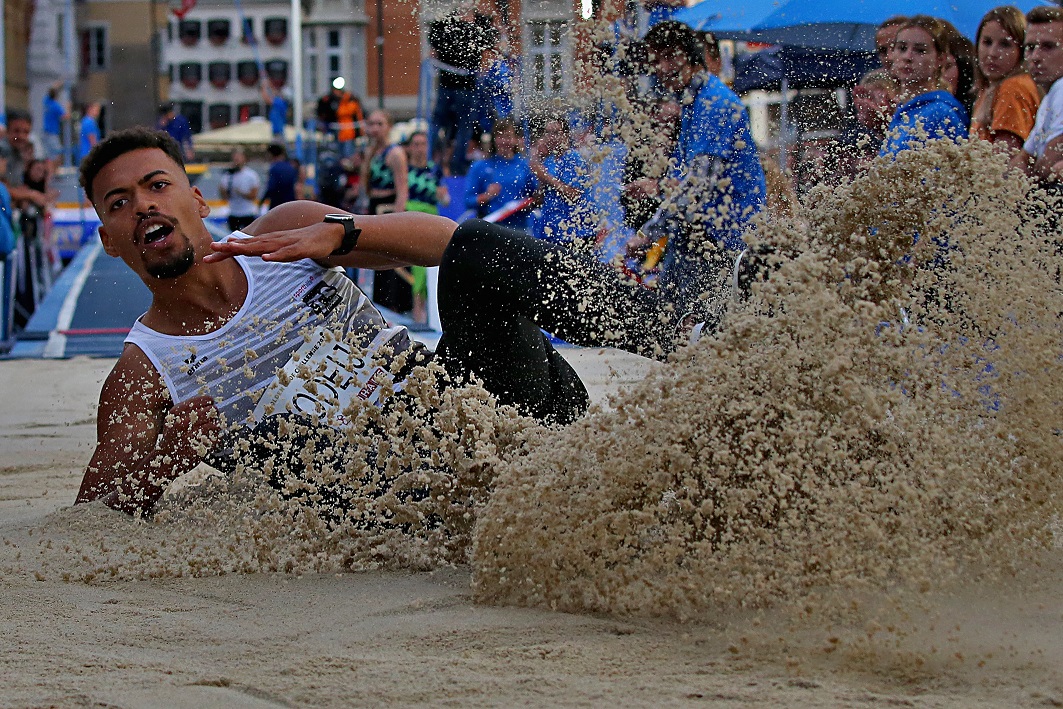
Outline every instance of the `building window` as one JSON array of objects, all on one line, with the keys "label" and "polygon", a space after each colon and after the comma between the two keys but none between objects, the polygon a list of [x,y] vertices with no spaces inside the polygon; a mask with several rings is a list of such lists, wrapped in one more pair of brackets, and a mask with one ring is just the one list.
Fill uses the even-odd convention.
[{"label": "building window", "polygon": [[187,101],[180,103],[177,107],[180,113],[188,120],[193,133],[200,133],[203,129],[203,106],[202,102]]},{"label": "building window", "polygon": [[207,21],[207,33],[208,39],[213,46],[222,46],[227,42],[230,36],[230,21],[226,19],[216,19]]},{"label": "building window", "polygon": [[307,57],[305,81],[306,86],[304,94],[315,96],[319,95],[318,67],[317,56],[310,53]]},{"label": "building window", "polygon": [[365,56],[366,46],[364,27],[359,25],[354,27],[320,26],[310,27],[305,31],[303,86],[298,89],[304,97],[316,97],[329,91],[332,81],[342,76],[346,83],[345,89],[357,94],[365,90],[364,62],[360,60]]},{"label": "building window", "polygon": [[228,104],[211,104],[208,108],[208,121],[211,129],[216,129],[225,127],[231,124],[232,116],[232,106]]},{"label": "building window", "polygon": [[245,44],[254,46],[257,42],[254,30],[254,18],[245,17],[242,22],[241,41]]},{"label": "building window", "polygon": [[240,61],[237,65],[237,79],[242,86],[252,87],[258,84],[259,78],[259,70],[256,61]]},{"label": "building window", "polygon": [[267,76],[274,87],[279,89],[287,83],[288,75],[288,62],[281,60],[272,60],[266,63],[265,68]]},{"label": "building window", "polygon": [[239,104],[237,108],[237,121],[241,123],[246,122],[252,118],[257,117],[261,115],[261,105],[257,102],[252,103],[247,103]]},{"label": "building window", "polygon": [[231,78],[231,65],[226,62],[213,62],[208,65],[208,79],[214,88],[225,88],[228,84]]},{"label": "building window", "polygon": [[202,79],[202,66],[197,63],[182,63],[179,68],[179,80],[184,87],[191,89],[197,87]]},{"label": "building window", "polygon": [[341,33],[339,29],[330,29],[327,33],[327,48],[326,52],[327,70],[330,85],[333,79],[342,75],[342,48]]},{"label": "building window", "polygon": [[530,87],[533,93],[548,96],[555,96],[562,93],[564,82],[564,39],[566,24],[563,20],[549,20],[528,22],[528,63],[530,67]]},{"label": "building window", "polygon": [[186,46],[195,46],[200,41],[202,30],[201,22],[197,20],[181,20],[179,27],[179,38],[182,44]]},{"label": "building window", "polygon": [[286,41],[288,33],[288,20],[285,18],[275,18],[266,18],[264,21],[264,33],[266,41],[273,45],[278,45],[282,44]]},{"label": "building window", "polygon": [[83,73],[99,71],[106,71],[108,67],[108,58],[109,52],[107,27],[98,25],[94,26],[89,25],[80,31],[81,63]]}]

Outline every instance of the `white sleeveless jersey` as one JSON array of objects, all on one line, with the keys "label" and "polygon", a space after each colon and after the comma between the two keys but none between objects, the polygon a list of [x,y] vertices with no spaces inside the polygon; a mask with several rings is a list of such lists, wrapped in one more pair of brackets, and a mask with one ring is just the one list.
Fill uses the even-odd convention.
[{"label": "white sleeveless jersey", "polygon": [[[384,390],[401,387],[401,378],[391,374],[396,357],[423,345],[411,341],[404,327],[389,327],[361,290],[339,269],[326,269],[311,260],[288,263],[266,262],[259,258],[236,256],[249,284],[246,298],[238,313],[218,330],[204,335],[172,336],[156,332],[137,321],[125,340],[142,349],[161,375],[175,404],[198,395],[210,395],[228,425],[253,425],[269,414],[287,412],[308,413],[331,425],[343,425],[351,405],[381,405]],[[412,367],[413,357],[402,363],[403,373]]]}]

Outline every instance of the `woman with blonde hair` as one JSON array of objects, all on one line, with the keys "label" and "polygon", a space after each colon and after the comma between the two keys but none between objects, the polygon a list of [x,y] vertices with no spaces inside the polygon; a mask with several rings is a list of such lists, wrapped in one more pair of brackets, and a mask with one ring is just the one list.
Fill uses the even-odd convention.
[{"label": "woman with blonde hair", "polygon": [[1032,130],[1041,97],[1038,88],[1024,68],[1023,56],[1026,22],[1024,14],[1014,6],[1002,6],[989,11],[981,20],[976,35],[976,45],[978,54],[977,79],[979,89],[973,112],[971,130],[972,135],[1007,147],[1012,151],[1019,150]]},{"label": "woman with blonde hair", "polygon": [[945,25],[934,17],[918,15],[908,19],[898,32],[894,43],[895,51],[890,73],[900,86],[901,92],[898,100],[902,102],[895,112],[889,126],[887,141],[882,150],[882,154],[893,155],[905,150],[919,147],[929,140],[942,139],[960,140],[968,137],[969,118],[966,109],[948,90],[943,79],[943,72],[950,49]]},{"label": "woman with blonde hair", "polygon": [[[406,211],[409,193],[407,156],[401,146],[390,143],[389,137],[393,122],[391,115],[386,111],[379,109],[371,112],[365,122],[367,136],[369,141],[362,167],[362,183],[365,187],[370,215]],[[375,270],[372,299],[378,304],[399,313],[409,312],[413,307],[413,297],[410,282],[403,277],[407,273],[398,273],[393,270]]]}]

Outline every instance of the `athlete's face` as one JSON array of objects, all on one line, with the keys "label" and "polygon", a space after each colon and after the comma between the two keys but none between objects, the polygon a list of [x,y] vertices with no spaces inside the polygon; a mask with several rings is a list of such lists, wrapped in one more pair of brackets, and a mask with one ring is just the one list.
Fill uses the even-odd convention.
[{"label": "athlete's face", "polygon": [[143,148],[126,153],[106,165],[93,181],[94,206],[102,222],[99,234],[108,255],[121,258],[145,280],[175,278],[184,274],[194,265],[198,250],[207,253],[211,239],[202,221],[209,213],[209,207],[198,188],[191,186],[182,168],[161,150],[153,148]]}]

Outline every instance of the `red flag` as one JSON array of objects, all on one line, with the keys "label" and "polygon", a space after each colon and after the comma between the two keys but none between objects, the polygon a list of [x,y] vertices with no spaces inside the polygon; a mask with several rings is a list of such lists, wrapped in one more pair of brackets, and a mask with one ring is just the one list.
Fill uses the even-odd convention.
[{"label": "red flag", "polygon": [[185,15],[195,7],[197,0],[181,0],[181,7],[172,10],[173,14],[179,19],[183,19]]}]

